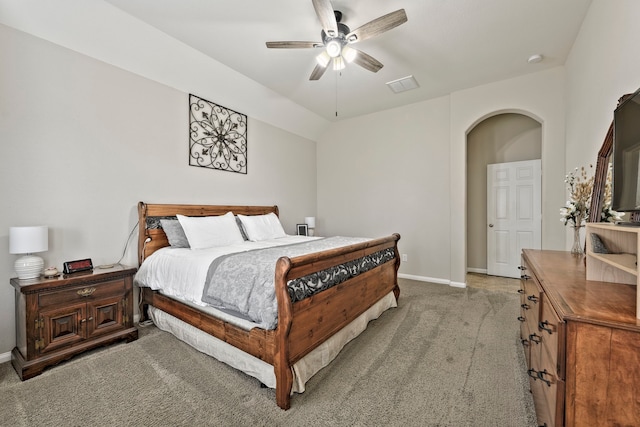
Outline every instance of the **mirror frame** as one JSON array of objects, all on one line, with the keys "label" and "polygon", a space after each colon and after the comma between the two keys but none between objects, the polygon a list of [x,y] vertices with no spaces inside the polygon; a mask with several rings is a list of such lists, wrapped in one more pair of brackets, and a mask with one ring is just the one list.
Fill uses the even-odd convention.
[{"label": "mirror frame", "polygon": [[[609,165],[610,160],[613,152],[613,120],[610,125],[601,148],[598,154],[594,179],[590,210],[588,222],[602,222],[601,217],[601,212],[604,199],[604,193]],[[636,222],[640,221],[640,212],[632,212],[630,220]],[[633,94],[626,94],[618,99],[618,106]]]}]

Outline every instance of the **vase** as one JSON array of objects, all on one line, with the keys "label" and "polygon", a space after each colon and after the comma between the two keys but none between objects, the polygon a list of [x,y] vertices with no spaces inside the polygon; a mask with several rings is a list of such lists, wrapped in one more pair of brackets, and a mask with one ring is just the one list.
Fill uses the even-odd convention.
[{"label": "vase", "polygon": [[581,241],[580,231],[582,227],[581,225],[575,225],[574,227],[573,225],[574,233],[574,240],[573,245],[571,251],[572,254],[580,255],[584,255],[584,250]]}]

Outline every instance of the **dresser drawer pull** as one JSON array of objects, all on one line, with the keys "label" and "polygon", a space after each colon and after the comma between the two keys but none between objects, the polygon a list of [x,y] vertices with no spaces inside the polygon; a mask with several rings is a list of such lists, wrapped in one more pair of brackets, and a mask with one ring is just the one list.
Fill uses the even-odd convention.
[{"label": "dresser drawer pull", "polygon": [[525,274],[523,274],[522,276],[521,274],[521,279],[525,280],[529,280],[530,278],[531,277]]},{"label": "dresser drawer pull", "polygon": [[535,380],[539,379],[538,378],[538,371],[537,371],[534,369],[531,368],[527,370],[527,374],[532,378]]},{"label": "dresser drawer pull", "polygon": [[527,267],[525,266],[518,266],[517,268],[522,271],[528,270],[527,269]]},{"label": "dresser drawer pull", "polygon": [[93,294],[96,290],[95,286],[90,288],[86,288],[77,291],[77,294],[83,297],[87,297]]},{"label": "dresser drawer pull", "polygon": [[534,302],[532,303],[536,303],[540,300],[539,299],[538,297],[534,295],[531,295],[527,297],[527,300]]},{"label": "dresser drawer pull", "polygon": [[529,335],[529,340],[537,344],[541,343],[541,339],[542,337],[537,335],[537,334],[534,333]]},{"label": "dresser drawer pull", "polygon": [[526,347],[527,346],[531,345],[530,344],[529,340],[525,339],[521,339],[521,344]]},{"label": "dresser drawer pull", "polygon": [[[546,383],[549,388],[554,380],[553,375],[552,375],[544,369],[543,371],[538,371],[538,377],[542,382]],[[544,378],[545,375],[548,375],[552,378],[549,380]]]},{"label": "dresser drawer pull", "polygon": [[525,304],[521,304],[521,306],[524,310],[528,310],[529,309],[529,305]]},{"label": "dresser drawer pull", "polygon": [[539,322],[538,327],[539,325],[539,329],[546,331],[550,334],[554,333],[555,327],[545,320],[546,321]]},{"label": "dresser drawer pull", "polygon": [[526,320],[523,316],[518,316],[517,319],[518,321],[523,322]]},{"label": "dresser drawer pull", "polygon": [[520,294],[524,294],[524,289],[519,289],[516,291]]}]

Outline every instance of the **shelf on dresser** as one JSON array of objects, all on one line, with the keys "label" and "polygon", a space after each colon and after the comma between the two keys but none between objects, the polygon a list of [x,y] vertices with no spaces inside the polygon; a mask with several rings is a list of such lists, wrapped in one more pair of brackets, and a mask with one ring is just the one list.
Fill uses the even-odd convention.
[{"label": "shelf on dresser", "polygon": [[[640,283],[640,276],[638,272],[637,258],[640,238],[640,227],[630,227],[608,223],[587,223],[586,228],[586,279],[612,283],[622,283],[636,286],[636,317],[640,320],[640,295],[637,291],[637,287]],[[593,252],[592,234],[596,234],[610,253],[597,253]]]}]

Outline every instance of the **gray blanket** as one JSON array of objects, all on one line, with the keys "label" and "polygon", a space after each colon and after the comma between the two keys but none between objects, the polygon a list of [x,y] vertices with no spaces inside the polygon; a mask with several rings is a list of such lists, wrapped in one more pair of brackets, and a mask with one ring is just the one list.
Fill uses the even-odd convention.
[{"label": "gray blanket", "polygon": [[274,282],[276,261],[283,256],[294,257],[371,240],[366,238],[338,237],[330,237],[302,243],[255,250],[227,255],[216,258],[210,265],[202,297],[202,301],[212,306],[249,319],[265,329],[274,329],[277,324],[277,305]]}]

